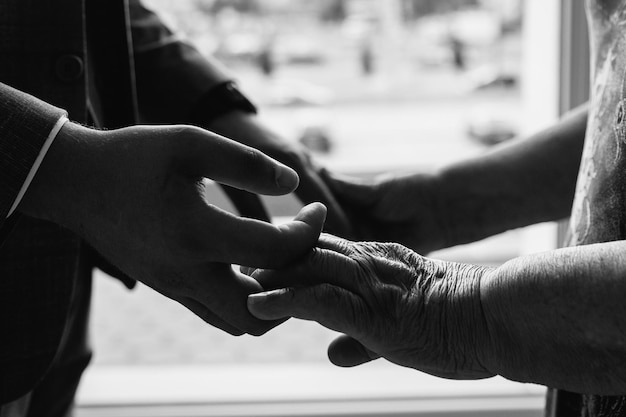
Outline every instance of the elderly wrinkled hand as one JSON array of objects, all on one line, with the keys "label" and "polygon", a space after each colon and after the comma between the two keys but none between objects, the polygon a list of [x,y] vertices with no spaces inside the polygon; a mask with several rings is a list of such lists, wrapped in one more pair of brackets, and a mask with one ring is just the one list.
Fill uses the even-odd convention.
[{"label": "elderly wrinkled hand", "polygon": [[324,234],[320,239],[317,247],[298,263],[282,270],[255,270],[251,275],[268,291],[248,296],[248,308],[253,315],[261,319],[272,320],[290,316],[315,321],[331,329],[345,334],[330,345],[329,354],[331,361],[340,366],[353,366],[381,356],[392,362],[443,377],[469,379],[488,377],[494,374],[484,367],[482,355],[489,351],[489,333],[482,314],[480,298],[480,279],[491,270],[477,266],[445,262],[426,258],[399,244],[364,242],[352,242]]}]

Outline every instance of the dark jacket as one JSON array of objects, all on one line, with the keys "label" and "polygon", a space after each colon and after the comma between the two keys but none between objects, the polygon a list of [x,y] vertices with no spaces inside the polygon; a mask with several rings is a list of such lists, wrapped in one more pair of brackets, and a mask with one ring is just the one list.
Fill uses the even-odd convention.
[{"label": "dark jacket", "polygon": [[42,145],[56,121],[66,111],[72,121],[113,128],[139,123],[186,123],[210,88],[229,79],[227,74],[193,48],[175,37],[154,14],[147,10],[136,0],[1,0],[0,5],[0,234],[2,238],[0,253],[0,404],[16,399],[34,388],[45,375],[58,351],[67,324],[68,310],[78,281],[89,279],[94,264],[116,272],[74,234],[57,225],[18,214],[5,218]]}]

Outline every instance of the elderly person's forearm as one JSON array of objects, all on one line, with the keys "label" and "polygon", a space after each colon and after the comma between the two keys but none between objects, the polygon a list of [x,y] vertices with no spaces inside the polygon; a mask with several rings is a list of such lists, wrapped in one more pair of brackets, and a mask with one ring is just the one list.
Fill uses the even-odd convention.
[{"label": "elderly person's forearm", "polygon": [[565,249],[514,259],[483,278],[481,285],[481,299],[492,342],[491,361],[486,367],[507,378],[527,382],[533,382],[577,392],[604,394],[626,394],[626,282],[623,278],[626,274],[626,242],[621,241]]},{"label": "elderly person's forearm", "polygon": [[426,258],[398,244],[367,242],[351,242],[324,234],[317,248],[299,262],[281,270],[256,270],[253,275],[265,289],[277,289],[249,296],[248,307],[252,314],[261,319],[280,319],[289,316],[316,321],[327,327],[346,334],[329,347],[329,357],[339,366],[354,366],[382,356],[395,363],[447,378],[470,379],[500,375],[516,381],[536,383],[577,392],[609,395],[626,393],[626,279],[625,241],[563,249],[517,258],[497,268],[487,268]]},{"label": "elderly person's forearm", "polygon": [[438,204],[446,247],[477,240],[507,230],[540,222],[560,219],[568,216],[572,204],[584,140],[587,118],[586,104],[566,116],[557,124],[530,137],[504,144],[485,155],[446,167],[437,175],[440,188]]}]

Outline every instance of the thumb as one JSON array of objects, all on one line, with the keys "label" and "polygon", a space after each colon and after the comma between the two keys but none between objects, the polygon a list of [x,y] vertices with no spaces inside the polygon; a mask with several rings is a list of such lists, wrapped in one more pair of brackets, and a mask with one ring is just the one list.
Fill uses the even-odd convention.
[{"label": "thumb", "polygon": [[302,256],[315,245],[322,230],[326,214],[326,207],[319,203],[313,203],[302,208],[293,221],[277,226],[256,220],[223,215],[218,218],[214,216],[207,221],[207,230],[212,230],[212,236],[226,236],[227,238],[220,241],[222,247],[220,251],[221,257],[214,259],[221,262],[238,264],[244,266],[253,267],[274,268],[283,267]]},{"label": "thumb", "polygon": [[378,354],[368,349],[355,339],[347,335],[341,335],[331,342],[328,348],[328,355],[329,359],[334,365],[342,367],[353,367],[381,357]]}]

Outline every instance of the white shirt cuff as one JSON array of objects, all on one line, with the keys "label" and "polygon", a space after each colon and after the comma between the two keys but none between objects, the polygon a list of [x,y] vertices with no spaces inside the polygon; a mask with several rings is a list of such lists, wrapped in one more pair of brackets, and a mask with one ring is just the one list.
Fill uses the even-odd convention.
[{"label": "white shirt cuff", "polygon": [[7,217],[11,215],[19,204],[33,179],[43,160],[46,154],[60,130],[68,120],[68,117],[62,116],[53,127],[40,151],[19,192],[7,216]]}]

